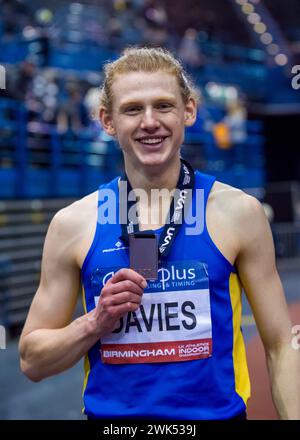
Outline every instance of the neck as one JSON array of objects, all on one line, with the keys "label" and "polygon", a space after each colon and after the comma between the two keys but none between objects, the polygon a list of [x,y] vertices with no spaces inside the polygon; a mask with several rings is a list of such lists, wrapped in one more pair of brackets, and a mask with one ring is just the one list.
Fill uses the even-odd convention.
[{"label": "neck", "polygon": [[171,191],[176,188],[179,177],[181,164],[179,156],[171,163],[169,163],[160,167],[153,167],[149,166],[137,168],[130,164],[125,162],[125,168],[126,174],[128,178],[133,189],[142,189],[149,193],[151,192],[151,189],[167,189]]}]

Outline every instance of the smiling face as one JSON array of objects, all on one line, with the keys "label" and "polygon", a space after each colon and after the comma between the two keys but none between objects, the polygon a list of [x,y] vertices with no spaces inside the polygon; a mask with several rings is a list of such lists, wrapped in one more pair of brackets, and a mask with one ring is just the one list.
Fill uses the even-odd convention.
[{"label": "smiling face", "polygon": [[185,126],[192,125],[196,118],[196,104],[192,98],[185,104],[182,97],[176,77],[169,73],[162,71],[151,73],[141,71],[116,75],[112,87],[113,100],[111,113],[104,108],[100,108],[100,120],[106,132],[110,135],[116,137],[124,153],[125,166],[133,168],[140,167],[159,166],[179,160],[179,150],[184,138],[184,132]]}]

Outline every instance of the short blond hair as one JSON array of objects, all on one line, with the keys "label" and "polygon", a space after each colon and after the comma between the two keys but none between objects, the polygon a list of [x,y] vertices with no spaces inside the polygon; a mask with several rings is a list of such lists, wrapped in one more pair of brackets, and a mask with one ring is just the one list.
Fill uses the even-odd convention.
[{"label": "short blond hair", "polygon": [[149,72],[153,73],[158,71],[162,71],[174,75],[177,79],[180,89],[183,101],[186,104],[192,97],[198,104],[199,100],[199,95],[190,78],[189,78],[180,62],[167,50],[162,48],[146,48],[131,47],[124,50],[120,57],[115,61],[104,64],[104,80],[101,88],[100,97],[100,106],[105,107],[108,111],[112,111],[112,85],[116,75],[134,72]]}]

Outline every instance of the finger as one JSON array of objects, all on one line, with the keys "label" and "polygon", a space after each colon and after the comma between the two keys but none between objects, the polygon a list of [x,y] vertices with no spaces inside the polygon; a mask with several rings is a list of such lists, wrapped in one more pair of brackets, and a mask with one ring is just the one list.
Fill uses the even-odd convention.
[{"label": "finger", "polygon": [[141,302],[141,296],[139,295],[134,294],[131,292],[124,292],[111,296],[110,298],[106,298],[107,303],[108,301],[108,306],[118,305],[131,302],[132,303],[139,304],[140,306]]},{"label": "finger", "polygon": [[124,303],[117,306],[113,306],[113,312],[115,319],[119,319],[125,315],[130,312],[136,311],[138,310],[140,305],[136,303],[128,302],[126,303]]},{"label": "finger", "polygon": [[127,279],[132,281],[143,288],[143,289],[147,287],[147,283],[144,277],[143,277],[139,274],[133,270],[128,268],[123,268],[118,271],[109,279],[107,283],[114,284],[120,281],[122,281],[127,280]]},{"label": "finger", "polygon": [[115,305],[111,305],[105,308],[106,309],[102,311],[102,322],[106,322],[109,326],[114,322],[129,312],[136,311],[140,308],[140,304],[132,302],[126,302],[121,304]]},{"label": "finger", "polygon": [[115,283],[109,284],[110,285],[105,285],[103,289],[102,288],[102,293],[104,296],[109,295],[114,295],[122,292],[129,291],[134,293],[138,295],[142,295],[143,294],[143,290],[141,286],[137,284],[130,280],[126,280]]}]

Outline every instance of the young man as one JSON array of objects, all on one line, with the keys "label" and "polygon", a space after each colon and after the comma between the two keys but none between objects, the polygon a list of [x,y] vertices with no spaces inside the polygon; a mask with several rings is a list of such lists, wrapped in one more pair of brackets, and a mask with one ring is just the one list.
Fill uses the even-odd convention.
[{"label": "young man", "polygon": [[[271,233],[261,205],[258,200],[193,169],[179,158],[185,127],[193,124],[196,118],[196,96],[180,65],[170,54],[160,49],[129,49],[116,61],[106,66],[100,109],[100,120],[106,132],[117,139],[124,154],[126,176],[122,179],[116,178],[96,192],[58,212],[51,223],[45,242],[40,285],[34,299],[20,340],[21,368],[30,379],[37,381],[70,368],[85,355],[84,407],[89,418],[116,418],[231,419],[244,418],[250,387],[243,339],[241,331],[241,284],[247,294],[265,349],[275,405],[282,419],[300,419],[299,353],[291,348],[291,324],[281,283],[276,268]],[[118,215],[125,198],[120,186],[125,183],[136,194],[140,191],[150,197],[140,197],[136,205],[140,225],[133,227],[135,231],[153,230],[159,238],[159,265],[157,280],[146,282],[145,278],[129,267],[128,233],[132,231],[132,224],[121,224],[119,214],[114,221],[105,223],[103,206],[105,202],[102,191],[116,196]],[[86,314],[71,322],[81,282]],[[188,228],[187,216],[196,211],[196,220],[202,220],[202,227],[192,231]],[[153,189],[167,191],[163,200],[151,198]],[[171,208],[167,224],[162,204]],[[185,186],[192,192],[192,198],[187,199]],[[182,222],[174,222],[175,214]]]}]

